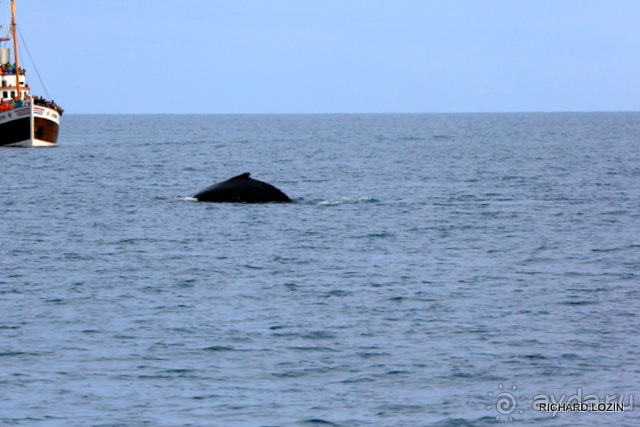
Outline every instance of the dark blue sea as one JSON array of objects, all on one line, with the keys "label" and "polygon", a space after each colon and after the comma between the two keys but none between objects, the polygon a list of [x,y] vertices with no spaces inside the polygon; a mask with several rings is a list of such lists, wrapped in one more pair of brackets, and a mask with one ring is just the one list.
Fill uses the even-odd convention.
[{"label": "dark blue sea", "polygon": [[[64,115],[58,147],[50,149],[0,149],[0,424],[10,426],[481,426],[518,424],[560,426],[640,426],[640,112],[533,114],[295,115]],[[296,202],[292,204],[200,204],[189,197],[205,187],[246,172],[279,188]],[[573,411],[575,404],[591,403],[587,411]]]}]

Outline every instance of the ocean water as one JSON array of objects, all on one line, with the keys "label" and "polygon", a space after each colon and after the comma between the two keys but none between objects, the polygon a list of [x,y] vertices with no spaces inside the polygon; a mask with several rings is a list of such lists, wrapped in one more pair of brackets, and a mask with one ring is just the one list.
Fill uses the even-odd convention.
[{"label": "ocean water", "polygon": [[[615,425],[640,426],[640,113],[545,114],[125,116],[64,115],[57,149],[0,149],[0,424],[25,426],[355,426]],[[204,187],[245,172],[285,191],[296,203],[255,205],[197,203],[189,197]],[[589,400],[622,402],[625,412],[544,412],[534,402],[581,402]]]}]

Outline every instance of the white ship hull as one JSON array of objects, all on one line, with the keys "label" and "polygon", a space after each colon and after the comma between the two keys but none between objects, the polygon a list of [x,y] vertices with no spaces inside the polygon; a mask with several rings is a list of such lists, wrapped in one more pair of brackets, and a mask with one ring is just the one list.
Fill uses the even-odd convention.
[{"label": "white ship hull", "polygon": [[52,147],[57,144],[60,116],[58,111],[43,105],[35,105],[32,101],[28,106],[20,107],[0,113],[0,146],[13,147]]}]

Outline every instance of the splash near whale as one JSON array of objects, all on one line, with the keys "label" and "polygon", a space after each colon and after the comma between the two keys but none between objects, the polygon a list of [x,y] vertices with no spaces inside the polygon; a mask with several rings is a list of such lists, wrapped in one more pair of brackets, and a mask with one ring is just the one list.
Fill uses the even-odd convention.
[{"label": "splash near whale", "polygon": [[205,188],[193,196],[197,200],[203,202],[228,203],[269,203],[273,202],[282,203],[292,203],[291,199],[279,189],[267,183],[251,178],[249,173],[245,173]]}]

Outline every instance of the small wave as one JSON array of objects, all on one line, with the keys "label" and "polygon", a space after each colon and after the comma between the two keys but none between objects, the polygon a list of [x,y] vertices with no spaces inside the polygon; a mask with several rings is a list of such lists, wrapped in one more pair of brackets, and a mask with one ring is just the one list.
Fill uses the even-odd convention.
[{"label": "small wave", "polygon": [[303,335],[301,337],[314,340],[319,339],[317,340],[330,339],[335,338],[335,335],[333,333],[321,330],[316,330],[318,331],[313,331]]},{"label": "small wave", "polygon": [[635,249],[639,246],[637,245],[628,245],[630,246],[619,247],[599,248],[595,248],[591,250],[592,252],[601,253],[617,252],[626,250],[631,249]]},{"label": "small wave", "polygon": [[331,291],[330,291],[323,296],[328,297],[339,297],[352,296],[354,292],[342,290],[333,290]]},{"label": "small wave", "polygon": [[357,238],[364,238],[368,239],[375,238],[385,238],[394,237],[395,235],[394,233],[386,232],[376,232],[374,233],[369,233],[365,235],[360,236]]},{"label": "small wave", "polygon": [[403,370],[393,370],[386,372],[386,375],[398,375],[409,374],[413,373],[411,371]]},{"label": "small wave", "polygon": [[587,305],[591,305],[598,304],[598,301],[591,301],[583,300],[580,300],[576,301],[567,301],[560,303],[564,305],[578,306]]},{"label": "small wave", "polygon": [[166,369],[161,372],[168,374],[187,375],[197,371],[190,369]]},{"label": "small wave", "polygon": [[4,352],[0,353],[0,357],[15,357],[27,355],[27,353],[19,351],[14,351],[16,352],[10,351],[6,352]]},{"label": "small wave", "polygon": [[292,350],[306,352],[336,352],[339,351],[335,349],[330,347],[322,346],[294,346],[296,347],[291,347]]},{"label": "small wave", "polygon": [[603,215],[623,216],[629,214],[629,211],[627,210],[616,210],[612,211],[604,212]]},{"label": "small wave", "polygon": [[318,205],[325,206],[331,206],[347,204],[373,203],[380,203],[380,200],[374,198],[368,197],[350,198],[344,197],[337,200],[324,200],[317,203]]},{"label": "small wave", "polygon": [[203,349],[204,351],[213,352],[233,351],[236,350],[232,347],[230,346],[211,346]]},{"label": "small wave", "polygon": [[426,426],[431,427],[441,427],[474,426],[479,426],[492,425],[500,423],[500,421],[497,421],[495,416],[486,416],[474,419],[456,418],[447,418],[430,424],[426,424]]},{"label": "small wave", "polygon": [[325,420],[317,418],[313,418],[302,421],[305,424],[316,424],[334,426],[338,426],[338,424]]},{"label": "small wave", "polygon": [[358,356],[365,359],[380,357],[385,357],[390,355],[389,353],[385,352],[384,352],[362,351],[357,353]]},{"label": "small wave", "polygon": [[526,359],[533,360],[542,360],[547,359],[547,357],[543,355],[538,353],[533,353],[535,354],[530,354],[522,356]]},{"label": "small wave", "polygon": [[563,359],[572,360],[577,360],[581,358],[577,355],[578,354],[573,353],[566,353],[559,356]]},{"label": "small wave", "polygon": [[339,383],[346,384],[362,383],[367,382],[374,382],[375,380],[376,379],[366,376],[359,376],[361,377],[356,377],[343,380],[339,381]]}]

